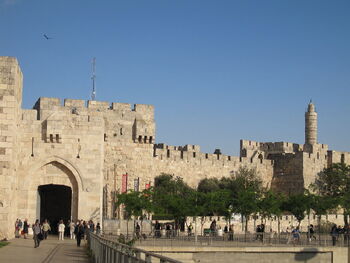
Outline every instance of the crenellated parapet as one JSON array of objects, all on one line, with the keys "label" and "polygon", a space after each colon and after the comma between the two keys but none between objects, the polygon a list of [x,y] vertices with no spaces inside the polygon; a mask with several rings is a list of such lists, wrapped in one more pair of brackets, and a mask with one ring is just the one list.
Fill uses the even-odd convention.
[{"label": "crenellated parapet", "polygon": [[161,143],[162,144],[154,144],[154,152],[153,156],[159,160],[172,161],[183,161],[200,165],[201,164],[206,162],[215,165],[229,165],[238,166],[254,164],[258,165],[271,166],[274,161],[261,158],[252,158],[233,156],[221,154],[216,154],[204,153],[200,151],[199,145],[172,146]]},{"label": "crenellated parapet", "polygon": [[132,141],[136,143],[154,143],[155,139],[154,107],[152,105],[136,104],[133,105],[125,103],[121,103],[100,101],[65,99],[63,106],[59,98],[49,98],[41,97],[35,104],[32,110],[22,110],[22,119],[28,121],[39,121],[43,122],[43,128],[46,135],[44,136],[48,142],[54,137],[60,138],[61,131],[59,127],[65,127],[70,124],[81,126],[93,126],[104,127],[104,141],[113,140],[123,140]]},{"label": "crenellated parapet", "polygon": [[343,163],[347,165],[350,165],[350,152],[338,151],[328,151],[328,155],[327,153],[328,159],[328,166],[329,166],[334,163]]},{"label": "crenellated parapet", "polygon": [[289,142],[259,142],[248,140],[241,140],[240,146],[241,152],[241,156],[246,157],[251,157],[255,154],[257,153],[262,154],[266,157],[269,153],[270,154],[294,153],[303,151],[303,145]]}]

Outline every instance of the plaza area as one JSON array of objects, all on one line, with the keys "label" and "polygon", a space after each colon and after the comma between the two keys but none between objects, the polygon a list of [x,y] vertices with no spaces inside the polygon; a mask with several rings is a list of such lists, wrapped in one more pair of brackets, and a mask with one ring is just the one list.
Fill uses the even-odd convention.
[{"label": "plaza area", "polygon": [[83,241],[81,247],[77,247],[75,240],[66,239],[62,241],[58,240],[57,236],[49,236],[48,239],[41,242],[39,248],[34,248],[34,242],[31,236],[29,236],[28,239],[19,238],[11,239],[9,244],[7,246],[0,248],[0,262],[10,262],[17,263],[15,262],[38,263],[55,263],[64,262],[66,263],[73,262],[85,263],[90,262],[86,252],[86,242]]}]

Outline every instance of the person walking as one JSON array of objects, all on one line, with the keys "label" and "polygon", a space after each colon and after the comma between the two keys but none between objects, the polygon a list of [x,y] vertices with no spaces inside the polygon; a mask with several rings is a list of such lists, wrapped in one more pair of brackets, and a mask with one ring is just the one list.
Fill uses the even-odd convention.
[{"label": "person walking", "polygon": [[157,221],[159,220],[156,220],[155,227],[155,237],[160,238],[161,236],[161,226],[159,222]]},{"label": "person walking", "polygon": [[65,223],[65,227],[64,236],[69,237],[70,235],[70,225],[71,221],[69,220],[68,220],[66,225]]},{"label": "person walking", "polygon": [[136,238],[139,239],[140,239],[140,226],[138,222],[137,221],[135,228]]},{"label": "person walking", "polygon": [[46,241],[48,234],[49,231],[51,231],[51,228],[46,218],[45,220],[42,227],[43,232],[43,236]]},{"label": "person walking", "polygon": [[62,219],[61,221],[60,219],[58,227],[59,236],[59,240],[64,240],[64,236],[65,226]]},{"label": "person walking", "polygon": [[33,231],[34,247],[35,248],[39,247],[41,239],[42,239],[41,234],[42,236],[41,230],[42,232],[41,227],[39,223],[39,222],[38,218],[35,222],[35,223],[32,227]]},{"label": "person walking", "polygon": [[83,231],[84,229],[83,236],[84,240],[87,240],[88,230],[89,232],[89,226],[87,222],[85,221],[83,221]]},{"label": "person walking", "polygon": [[19,219],[18,224],[18,230],[19,234],[18,237],[19,239],[22,234],[23,223],[22,223],[21,219]]},{"label": "person walking", "polygon": [[27,239],[28,232],[29,226],[28,221],[29,220],[25,219],[23,225],[23,231],[24,239]]},{"label": "person walking", "polygon": [[292,230],[293,245],[295,246],[296,245],[300,243],[300,233],[299,226],[296,227],[296,228]]},{"label": "person walking", "polygon": [[18,238],[19,238],[19,234],[20,236],[19,232],[19,228],[18,223],[19,225],[19,220],[17,217],[15,224],[15,237]]},{"label": "person walking", "polygon": [[84,227],[81,222],[81,221],[78,220],[76,225],[75,228],[74,233],[76,237],[77,242],[77,246],[80,247],[81,240],[84,235]]},{"label": "person walking", "polygon": [[332,226],[331,233],[330,232],[332,239],[332,245],[335,246],[336,246],[336,244],[338,236],[339,235],[337,226],[335,224]]},{"label": "person walking", "polygon": [[234,230],[234,226],[232,223],[229,227],[229,240],[232,241],[233,241]]},{"label": "person walking", "polygon": [[99,235],[101,232],[101,228],[100,223],[97,223],[96,228],[96,235]]},{"label": "person walking", "polygon": [[210,233],[212,236],[216,236],[216,220],[215,219],[211,222],[210,229]]},{"label": "person walking", "polygon": [[193,226],[191,222],[188,227],[188,236],[191,236],[192,234]]},{"label": "person walking", "polygon": [[74,232],[75,228],[75,224],[72,220],[72,223],[71,221],[69,225],[70,235],[70,239],[75,239],[75,235]]},{"label": "person walking", "polygon": [[311,243],[312,239],[317,240],[317,239],[315,235],[314,227],[311,223],[308,230],[309,243],[310,241]]},{"label": "person walking", "polygon": [[94,233],[95,229],[95,225],[91,219],[89,222],[89,231],[93,233]]}]

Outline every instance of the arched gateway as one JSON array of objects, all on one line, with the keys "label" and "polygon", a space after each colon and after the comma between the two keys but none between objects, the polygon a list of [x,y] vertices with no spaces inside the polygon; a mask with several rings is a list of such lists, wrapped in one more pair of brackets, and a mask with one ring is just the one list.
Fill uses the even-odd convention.
[{"label": "arched gateway", "polygon": [[72,165],[62,159],[53,157],[54,158],[47,159],[44,164],[38,164],[38,166],[32,167],[29,172],[30,175],[26,183],[28,190],[28,212],[29,218],[43,220],[48,219],[54,227],[59,220],[62,219],[66,222],[69,220],[76,220],[78,217],[78,211],[79,191],[82,187],[81,180],[79,173]]}]

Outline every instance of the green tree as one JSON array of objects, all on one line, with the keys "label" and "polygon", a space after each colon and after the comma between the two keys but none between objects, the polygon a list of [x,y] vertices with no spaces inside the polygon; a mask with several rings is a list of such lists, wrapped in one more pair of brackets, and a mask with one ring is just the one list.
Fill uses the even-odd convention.
[{"label": "green tree", "polygon": [[237,173],[229,179],[222,180],[222,182],[225,182],[231,192],[231,206],[234,211],[240,213],[245,219],[245,238],[247,231],[249,217],[259,211],[258,203],[260,199],[263,190],[262,183],[261,179],[257,173],[256,169],[252,169],[245,167],[240,167]]},{"label": "green tree", "polygon": [[195,190],[190,187],[185,183],[184,183],[182,178],[167,174],[162,174],[155,178],[155,183],[153,195],[153,203],[154,211],[159,215],[171,216],[175,221],[177,228],[181,222],[186,222],[186,217],[189,216],[195,215],[196,197]]},{"label": "green tree", "polygon": [[242,215],[245,219],[245,240],[246,238],[247,231],[248,225],[249,216],[258,211],[258,206],[259,194],[253,190],[251,189],[246,189],[239,191],[237,194],[237,198],[233,200],[232,206],[233,205],[234,210]]},{"label": "green tree", "polygon": [[323,196],[312,194],[310,195],[311,201],[311,208],[315,213],[317,215],[318,227],[319,240],[321,240],[320,237],[321,216],[327,214],[329,210],[336,208],[338,205],[338,201],[337,199],[330,196]]},{"label": "green tree", "polygon": [[283,210],[287,211],[294,215],[298,221],[298,225],[299,227],[301,222],[305,217],[306,213],[310,212],[311,206],[312,198],[310,195],[303,193],[298,193],[300,194],[289,195],[285,201],[282,205]]},{"label": "green tree", "polygon": [[116,206],[118,206],[123,205],[125,216],[127,220],[127,237],[129,232],[128,227],[129,221],[132,217],[137,218],[141,218],[142,220],[143,215],[143,211],[152,212],[153,210],[152,199],[151,201],[152,195],[152,191],[150,190],[145,190],[141,192],[133,191],[132,191],[125,193],[117,194],[116,199]]},{"label": "green tree", "polygon": [[349,196],[350,188],[350,166],[343,163],[336,163],[320,172],[316,178],[315,183],[311,185],[311,189],[318,194],[322,196],[329,196],[337,200],[342,207],[344,211],[344,223],[348,225],[347,217],[350,213],[350,200]]},{"label": "green tree", "polygon": [[203,192],[205,193],[218,191],[220,188],[220,183],[218,179],[216,178],[203,178],[199,183],[197,189],[199,192]]},{"label": "green tree", "polygon": [[259,213],[264,217],[270,217],[273,215],[277,216],[278,224],[278,236],[280,236],[280,218],[283,212],[282,207],[286,199],[285,195],[281,193],[277,193],[271,190],[268,190],[263,193],[263,197],[261,199],[258,204],[259,208]]}]

